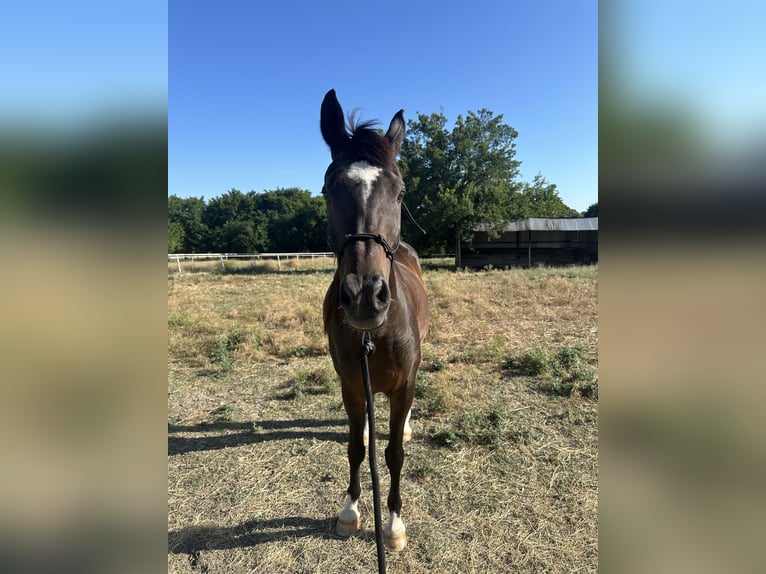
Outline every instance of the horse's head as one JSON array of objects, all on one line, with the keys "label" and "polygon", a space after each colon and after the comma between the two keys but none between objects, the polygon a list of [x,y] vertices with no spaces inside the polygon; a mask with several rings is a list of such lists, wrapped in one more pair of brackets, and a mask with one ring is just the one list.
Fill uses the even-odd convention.
[{"label": "horse's head", "polygon": [[338,257],[339,301],[349,325],[356,329],[365,331],[377,329],[385,322],[391,301],[390,277],[394,255],[400,240],[401,204],[405,189],[395,160],[404,137],[405,125],[401,110],[394,116],[385,135],[381,135],[369,122],[350,127],[352,131],[347,131],[343,112],[333,89],[326,94],[321,107],[321,132],[331,151],[332,162],[326,171],[323,192],[327,205],[329,232],[333,248]]}]

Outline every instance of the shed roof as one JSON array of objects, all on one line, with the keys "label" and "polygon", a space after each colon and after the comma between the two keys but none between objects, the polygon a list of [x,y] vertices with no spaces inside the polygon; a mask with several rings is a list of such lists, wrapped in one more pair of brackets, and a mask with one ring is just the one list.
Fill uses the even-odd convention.
[{"label": "shed roof", "polygon": [[[530,231],[598,231],[598,217],[590,218],[530,218],[512,221],[505,225],[501,231],[505,232]],[[480,225],[474,231],[487,231],[486,226]]]}]

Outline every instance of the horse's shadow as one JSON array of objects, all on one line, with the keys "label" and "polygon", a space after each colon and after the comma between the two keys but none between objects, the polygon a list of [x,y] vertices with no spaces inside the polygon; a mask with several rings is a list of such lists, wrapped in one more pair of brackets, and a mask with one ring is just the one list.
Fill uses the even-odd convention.
[{"label": "horse's shadow", "polygon": [[168,553],[183,554],[195,554],[201,551],[251,547],[263,543],[307,536],[329,539],[339,538],[334,532],[335,518],[320,519],[305,517],[286,517],[261,520],[253,519],[234,527],[204,526],[190,526],[168,532]]},{"label": "horse's shadow", "polygon": [[[168,455],[175,455],[194,451],[213,450],[241,446],[273,440],[287,440],[301,438],[313,438],[319,440],[343,443],[347,441],[347,431],[313,430],[319,427],[338,427],[345,428],[346,423],[345,419],[330,420],[322,419],[294,419],[292,420],[272,420],[249,422],[224,421],[191,425],[168,425]],[[173,436],[177,433],[219,433],[198,437]]]}]

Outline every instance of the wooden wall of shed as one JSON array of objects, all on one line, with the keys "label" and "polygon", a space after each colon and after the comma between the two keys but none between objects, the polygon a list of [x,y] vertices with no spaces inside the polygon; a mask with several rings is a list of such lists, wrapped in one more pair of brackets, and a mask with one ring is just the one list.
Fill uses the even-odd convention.
[{"label": "wooden wall of shed", "polygon": [[487,232],[476,232],[472,242],[461,244],[461,267],[483,268],[489,265],[498,268],[537,265],[565,265],[594,263],[598,261],[598,231],[523,231],[519,232],[506,232],[497,238],[489,239]]}]

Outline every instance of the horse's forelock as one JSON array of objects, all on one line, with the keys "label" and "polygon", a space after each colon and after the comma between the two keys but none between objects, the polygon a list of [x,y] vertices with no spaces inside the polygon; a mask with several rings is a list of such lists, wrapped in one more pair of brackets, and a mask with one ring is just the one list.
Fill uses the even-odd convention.
[{"label": "horse's forelock", "polygon": [[377,167],[396,170],[396,148],[382,133],[379,122],[375,120],[358,121],[356,117],[356,110],[349,115],[348,126],[350,138],[347,142],[345,151],[351,161],[365,161]]}]

